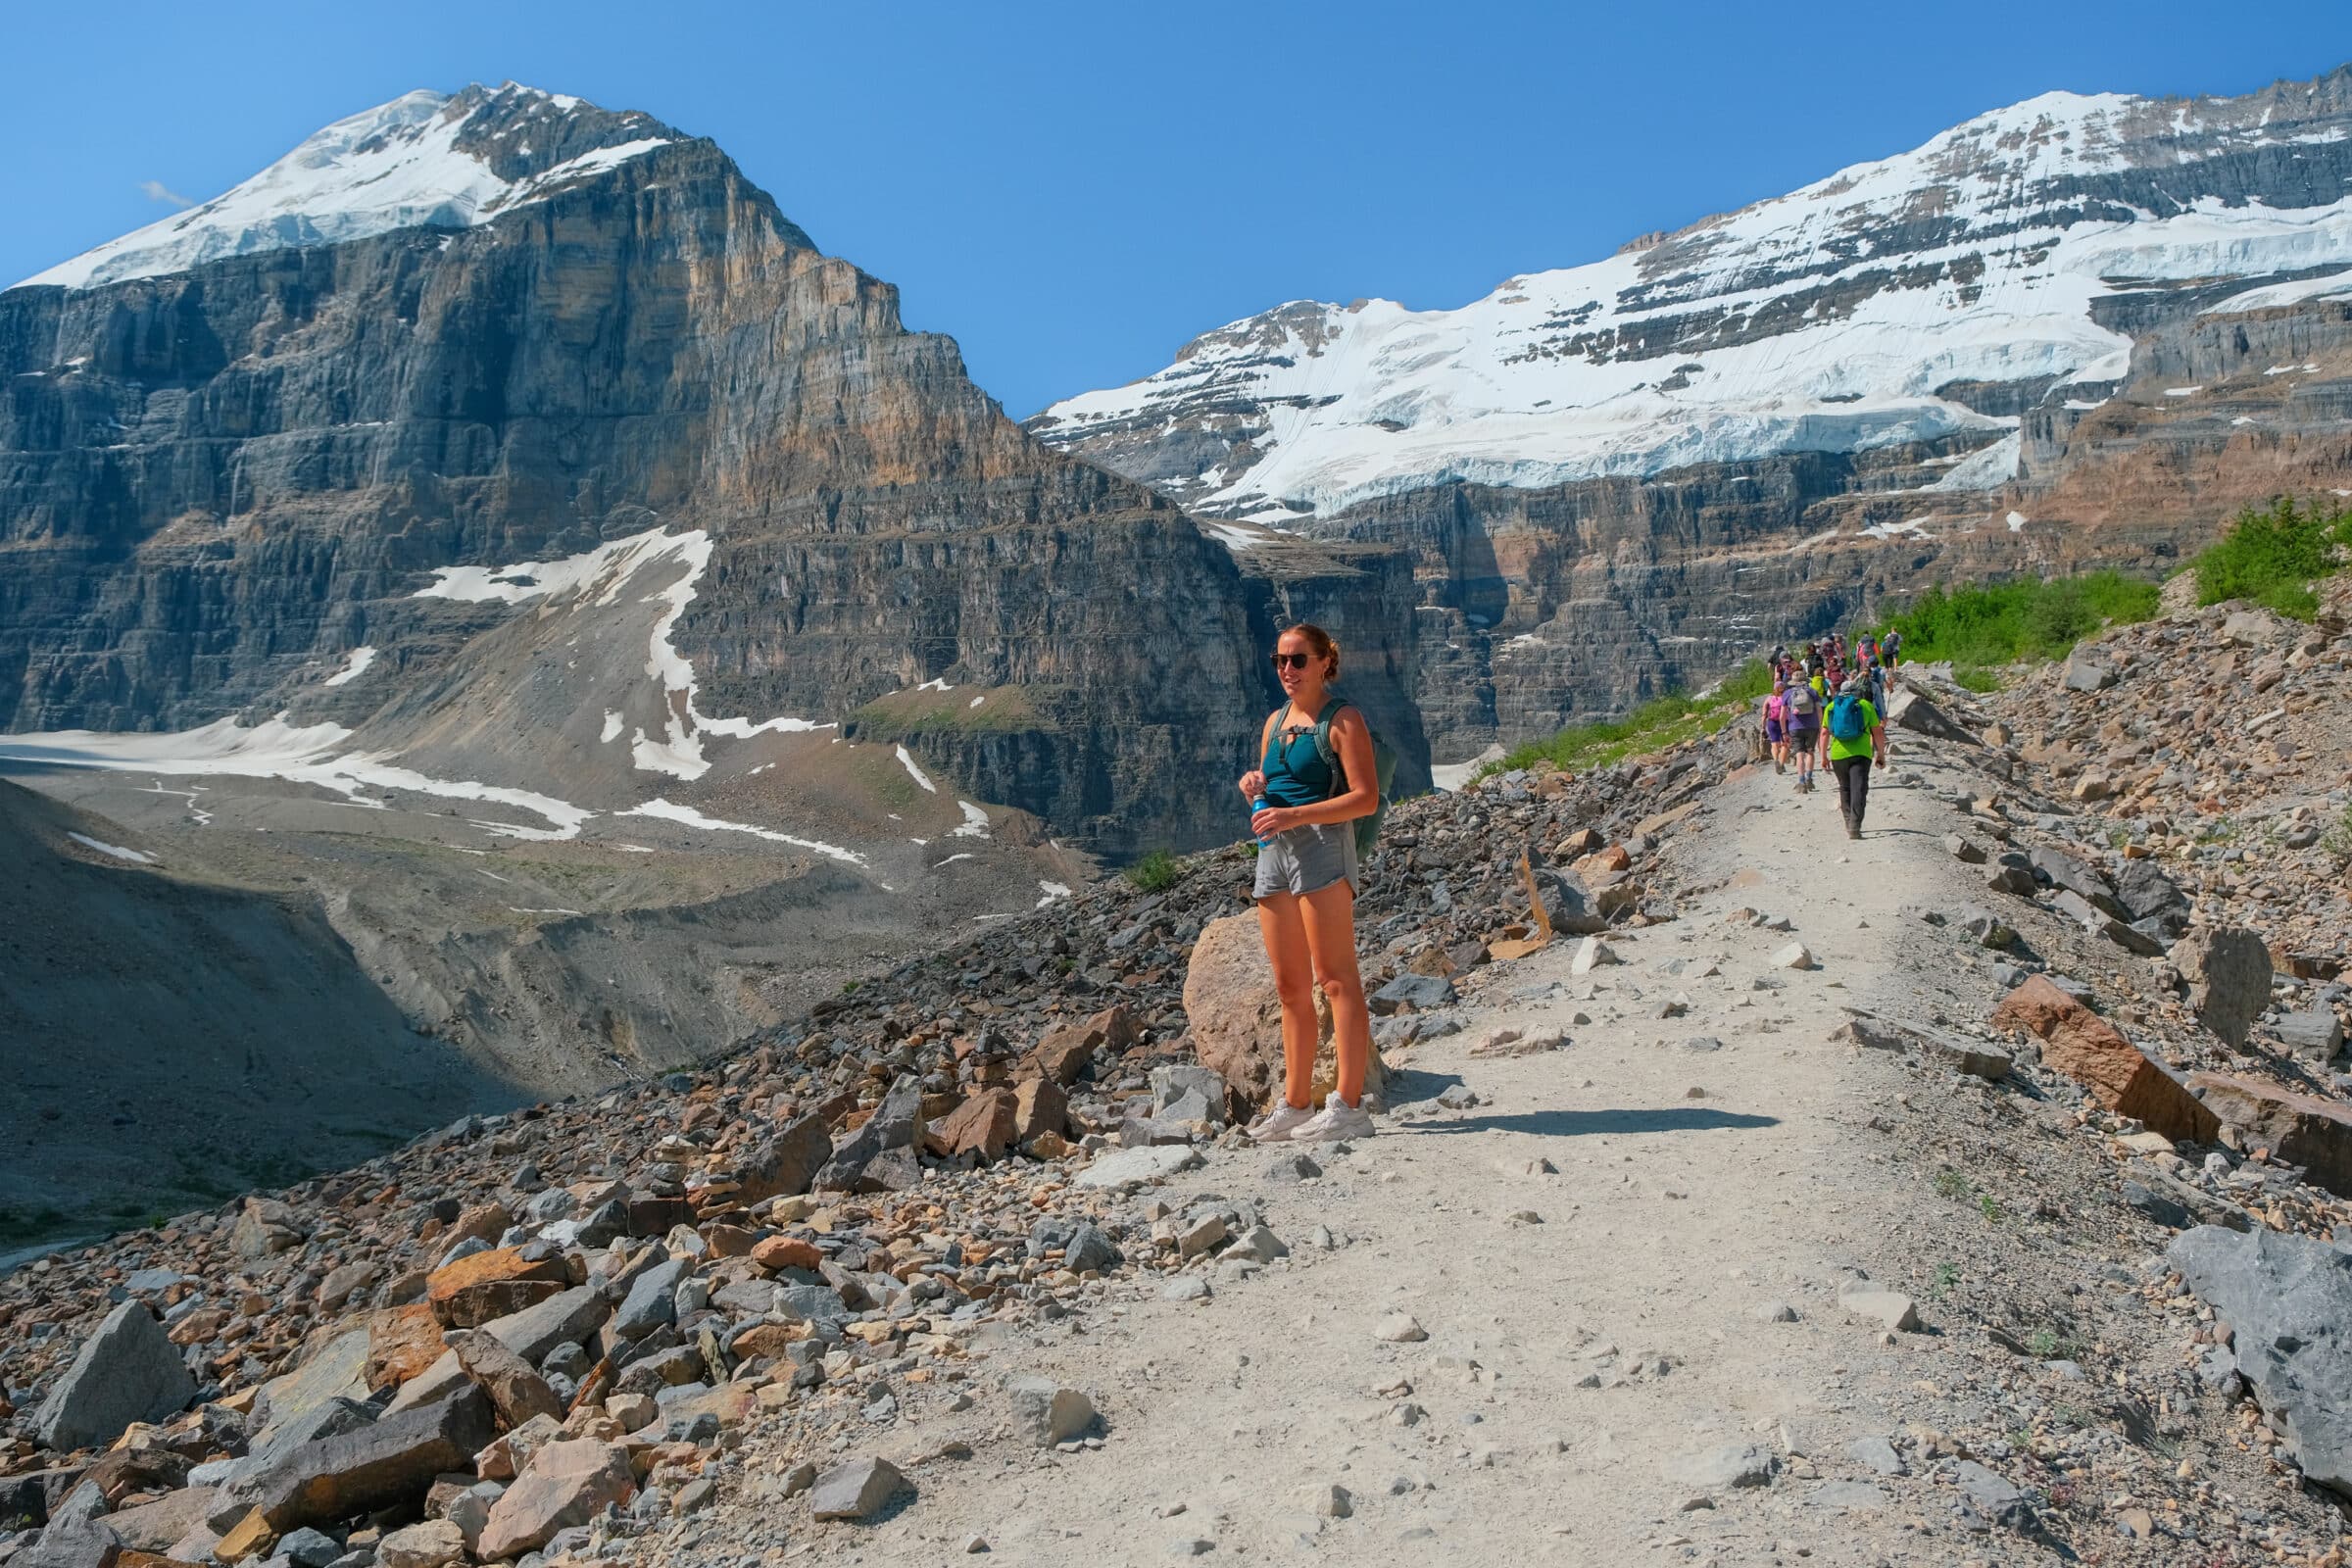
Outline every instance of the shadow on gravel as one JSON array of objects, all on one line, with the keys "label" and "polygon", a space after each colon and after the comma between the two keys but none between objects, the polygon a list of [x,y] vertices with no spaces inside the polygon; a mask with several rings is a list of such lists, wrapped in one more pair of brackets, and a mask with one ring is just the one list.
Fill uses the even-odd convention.
[{"label": "shadow on gravel", "polygon": [[1465,1080],[1459,1073],[1432,1071],[1408,1067],[1389,1068],[1385,1081],[1386,1098],[1392,1105],[1404,1106],[1419,1102],[1433,1100],[1447,1088],[1463,1084]]},{"label": "shadow on gravel", "polygon": [[1558,1137],[1610,1134],[1752,1129],[1779,1125],[1778,1117],[1695,1107],[1543,1111],[1519,1114],[1471,1115],[1457,1120],[1410,1125],[1408,1131],[1417,1134],[1458,1134],[1498,1130]]}]

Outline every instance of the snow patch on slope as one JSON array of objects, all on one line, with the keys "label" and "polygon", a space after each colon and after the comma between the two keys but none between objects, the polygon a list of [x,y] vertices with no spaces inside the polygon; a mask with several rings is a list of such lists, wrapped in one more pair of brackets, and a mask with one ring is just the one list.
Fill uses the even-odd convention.
[{"label": "snow patch on slope", "polygon": [[[831,725],[789,715],[756,722],[746,717],[714,717],[699,712],[693,665],[670,642],[670,633],[692,600],[710,559],[711,541],[705,529],[673,534],[660,528],[609,541],[580,555],[548,562],[525,562],[506,566],[464,565],[435,568],[435,580],[413,597],[516,604],[539,598],[558,608],[569,602],[596,608],[613,606],[640,573],[666,564],[677,568],[671,579],[645,598],[662,607],[652,628],[644,673],[661,688],[663,716],[659,732],[649,735],[642,725],[631,734],[634,766],[687,780],[699,778],[711,766],[704,751],[706,736],[743,740],[761,733],[810,731]],[[616,714],[608,710],[604,740],[617,737]]]},{"label": "snow patch on slope", "polygon": [[[1693,226],[1655,249],[1515,278],[1461,309],[1418,311],[1382,299],[1346,306],[1297,301],[1197,338],[1170,367],[1125,387],[1088,392],[1051,406],[1030,426],[1043,440],[1081,451],[1099,433],[1110,449],[1204,432],[1199,477],[1153,479],[1192,510],[1240,518],[1332,513],[1369,498],[1451,482],[1529,487],[1809,450],[1854,451],[1950,436],[1983,435],[1994,446],[1943,477],[1938,489],[1994,488],[2014,473],[2013,420],[1981,415],[1936,390],[1955,381],[2114,380],[2128,371],[2130,338],[2091,319],[2091,303],[2134,284],[2352,266],[2352,200],[2289,210],[2205,197],[2175,213],[2083,218],[2084,204],[2037,200],[2054,182],[2128,167],[2128,122],[2149,106],[2130,96],[2052,93],[1975,120],[1915,149]],[[2350,278],[2244,294],[2216,308],[2235,310],[2352,286]],[[1257,462],[1235,464],[1215,443],[1246,425]],[[1934,237],[1917,249],[1900,248],[1926,214]]]},{"label": "snow patch on slope", "polygon": [[259,173],[221,195],[92,249],[24,280],[19,286],[51,285],[83,290],[128,279],[179,272],[221,258],[273,250],[330,245],[416,226],[460,228],[480,225],[567,184],[669,144],[667,137],[641,137],[591,151],[522,179],[502,179],[479,156],[457,145],[475,117],[494,108],[511,109],[517,94],[565,115],[580,107],[578,100],[510,84],[467,109],[446,94],[419,90],[326,126]]}]

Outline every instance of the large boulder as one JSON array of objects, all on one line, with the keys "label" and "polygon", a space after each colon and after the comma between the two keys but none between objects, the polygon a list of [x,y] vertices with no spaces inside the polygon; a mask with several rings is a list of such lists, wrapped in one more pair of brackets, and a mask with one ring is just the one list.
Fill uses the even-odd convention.
[{"label": "large boulder", "polygon": [[2305,1167],[2310,1181],[2341,1196],[2352,1197],[2352,1108],[2244,1076],[2202,1071],[2190,1076],[2189,1087],[2222,1122],[2236,1129],[2247,1147],[2267,1147],[2278,1161]]},{"label": "large boulder", "polygon": [[626,1447],[586,1439],[551,1442],[537,1448],[513,1484],[493,1502],[478,1544],[478,1556],[487,1562],[519,1555],[545,1545],[560,1530],[587,1523],[611,1504],[627,1502],[635,1489]]},{"label": "large boulder", "polygon": [[2136,1049],[2115,1027],[2045,977],[2034,974],[2004,999],[1991,1019],[1995,1028],[2024,1030],[2042,1040],[2044,1063],[2083,1084],[2095,1102],[2120,1114],[2138,1118],[2150,1129],[2176,1141],[2211,1143],[2220,1131],[2215,1115],[2164,1068]]},{"label": "large boulder", "polygon": [[[1195,943],[1185,979],[1184,1004],[1191,1036],[1201,1063],[1217,1071],[1240,1105],[1251,1112],[1269,1103],[1284,1078],[1280,1003],[1254,913],[1218,917],[1203,927]],[[1328,1002],[1319,986],[1314,991],[1318,1042],[1313,1096],[1319,1102],[1336,1081],[1333,1025]],[[1381,1094],[1386,1074],[1376,1046],[1371,1051],[1365,1094]]]},{"label": "large boulder", "polygon": [[2194,929],[2170,949],[2169,959],[2187,984],[2189,1004],[2210,1031],[2233,1046],[2244,1046],[2250,1024],[2269,1004],[2273,970],[2269,950],[2260,936],[2245,928],[2222,927]]},{"label": "large boulder", "polygon": [[[270,1532],[281,1534],[301,1526],[325,1524],[387,1507],[419,1500],[436,1476],[471,1469],[474,1454],[496,1435],[491,1403],[479,1390],[468,1386],[439,1404],[389,1414],[371,1424],[304,1445],[270,1461],[257,1473],[241,1477],[222,1493],[222,1502],[259,1511]],[[217,1508],[213,1521],[218,1527],[224,1513]]]},{"label": "large boulder", "polygon": [[2308,1481],[2352,1497],[2352,1254],[2312,1239],[2258,1228],[2246,1233],[2205,1225],[2178,1237],[2166,1254],[2192,1291],[2231,1326],[2237,1370],[2287,1441],[2286,1448]]},{"label": "large boulder", "polygon": [[985,1164],[1000,1159],[1016,1140],[1019,1126],[1018,1098],[1013,1090],[1003,1087],[979,1091],[925,1130],[925,1144],[935,1154],[953,1159],[969,1153]]},{"label": "large boulder", "polygon": [[760,1142],[737,1160],[737,1176],[742,1185],[735,1200],[745,1207],[777,1197],[797,1197],[809,1191],[818,1172],[832,1156],[831,1139],[823,1116],[812,1113],[801,1116]]},{"label": "large boulder", "polygon": [[497,1249],[467,1255],[434,1270],[426,1280],[426,1298],[439,1322],[449,1328],[472,1328],[514,1313],[563,1292],[570,1283],[563,1252],[549,1244],[536,1243],[520,1248]]},{"label": "large boulder", "polygon": [[820,1191],[859,1193],[906,1190],[919,1182],[921,1171],[918,1154],[924,1135],[921,1083],[909,1074],[899,1079],[866,1121],[835,1147],[831,1159],[817,1174],[814,1185]]},{"label": "large boulder", "polygon": [[2154,858],[2127,859],[2115,880],[2116,896],[2129,918],[2134,921],[2150,919],[2186,906],[2187,900]]},{"label": "large boulder", "polygon": [[166,1332],[145,1303],[132,1298],[118,1305],[84,1343],[36,1414],[34,1430],[45,1446],[62,1451],[113,1443],[131,1423],[161,1421],[180,1411],[197,1393],[197,1385]]},{"label": "large boulder", "polygon": [[1889,700],[1886,721],[1894,727],[1935,738],[1978,745],[1976,736],[1946,713],[1916,687],[1905,686]]},{"label": "large boulder", "polygon": [[1140,1039],[1132,1017],[1124,1005],[1113,1005],[1081,1020],[1056,1025],[1042,1036],[1024,1062],[1024,1075],[1043,1075],[1065,1089],[1075,1084],[1097,1053],[1105,1048],[1122,1052]]}]

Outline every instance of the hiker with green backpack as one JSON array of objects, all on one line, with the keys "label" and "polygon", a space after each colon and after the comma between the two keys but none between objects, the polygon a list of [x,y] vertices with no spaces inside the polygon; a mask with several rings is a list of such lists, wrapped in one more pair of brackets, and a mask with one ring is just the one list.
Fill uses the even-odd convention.
[{"label": "hiker with green backpack", "polygon": [[[1394,758],[1384,766],[1377,738],[1360,711],[1329,692],[1340,666],[1340,648],[1320,627],[1302,623],[1282,632],[1272,661],[1288,702],[1262,725],[1257,766],[1238,780],[1242,795],[1251,803],[1250,826],[1259,843],[1253,896],[1281,1007],[1285,1075],[1276,1102],[1248,1129],[1259,1141],[1324,1141],[1371,1136],[1374,1126],[1361,1104],[1370,1052],[1369,1014],[1357,962],[1353,913],[1360,859],[1377,830]],[[1320,984],[1332,1013],[1338,1083],[1319,1113],[1310,1104],[1319,1031],[1313,991]]]},{"label": "hiker with green backpack", "polygon": [[1873,761],[1884,766],[1886,755],[1883,721],[1877,709],[1864,693],[1864,683],[1858,675],[1845,680],[1830,703],[1822,732],[1827,764],[1836,772],[1842,813],[1848,839],[1860,839]]}]

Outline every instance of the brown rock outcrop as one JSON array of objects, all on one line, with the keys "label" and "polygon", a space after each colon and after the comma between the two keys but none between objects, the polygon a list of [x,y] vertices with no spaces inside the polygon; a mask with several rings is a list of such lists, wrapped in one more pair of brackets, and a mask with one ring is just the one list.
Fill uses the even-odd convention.
[{"label": "brown rock outcrop", "polygon": [[2352,1197],[2352,1107],[2240,1075],[2199,1071],[2188,1082],[2205,1105],[2221,1122],[2235,1129],[2248,1147],[2267,1147],[2278,1162],[2305,1167],[2311,1181],[2340,1196]]},{"label": "brown rock outcrop", "polygon": [[2034,974],[2003,1000],[1990,1020],[1995,1028],[2021,1029],[2042,1040],[2044,1063],[2083,1084],[2097,1102],[2120,1114],[2137,1118],[2151,1130],[2178,1141],[2211,1143],[2220,1131],[2216,1118],[2181,1084],[2130,1043],[2114,1026],[2042,976]]}]

